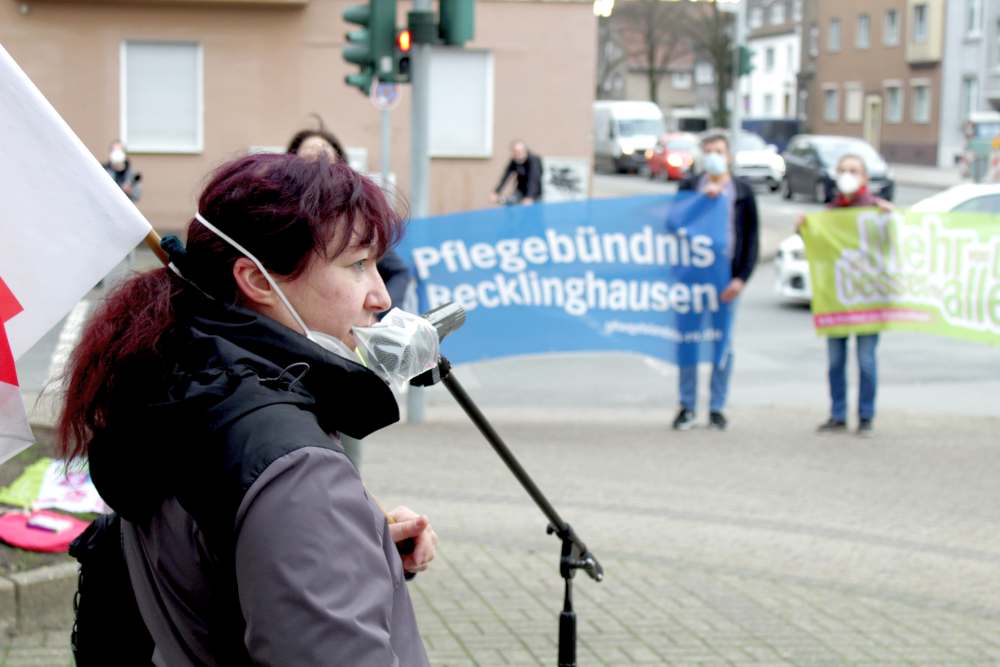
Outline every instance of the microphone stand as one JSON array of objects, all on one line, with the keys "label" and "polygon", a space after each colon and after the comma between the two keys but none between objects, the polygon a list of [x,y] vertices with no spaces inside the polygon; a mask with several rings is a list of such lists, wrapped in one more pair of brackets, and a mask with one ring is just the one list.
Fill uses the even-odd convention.
[{"label": "microphone stand", "polygon": [[601,565],[568,523],[563,520],[515,457],[451,372],[451,365],[446,358],[441,357],[438,366],[418,376],[410,381],[412,385],[426,387],[441,381],[548,519],[547,534],[555,534],[561,541],[560,573],[565,583],[563,608],[559,618],[558,667],[576,667],[576,617],[572,600],[572,581],[577,570],[583,570],[594,580],[600,582],[604,575]]}]

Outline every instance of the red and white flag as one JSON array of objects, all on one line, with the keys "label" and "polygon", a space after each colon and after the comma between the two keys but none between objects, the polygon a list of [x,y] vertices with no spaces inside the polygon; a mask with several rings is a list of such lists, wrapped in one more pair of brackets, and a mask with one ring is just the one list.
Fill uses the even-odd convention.
[{"label": "red and white flag", "polygon": [[7,338],[5,323],[23,309],[0,277],[0,463],[30,445],[33,440],[18,385],[15,361]]},{"label": "red and white flag", "polygon": [[0,464],[22,448],[7,442],[23,442],[27,428],[23,403],[18,395],[15,362],[67,314],[94,285],[117,265],[151,231],[151,226],[6,51],[0,45],[0,191],[3,203],[0,207],[0,324]]}]

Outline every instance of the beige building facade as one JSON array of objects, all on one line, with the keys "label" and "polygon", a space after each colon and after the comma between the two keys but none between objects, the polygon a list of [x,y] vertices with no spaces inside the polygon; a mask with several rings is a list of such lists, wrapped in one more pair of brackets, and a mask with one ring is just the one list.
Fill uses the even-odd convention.
[{"label": "beige building facade", "polygon": [[[295,131],[312,124],[310,113],[318,113],[346,147],[367,152],[367,167],[374,172],[379,168],[380,115],[368,98],[342,80],[356,69],[340,57],[349,26],[340,15],[352,3],[336,0],[118,0],[6,0],[0,3],[0,41],[98,159],[105,161],[109,142],[120,137],[127,142],[134,168],[142,172],[144,193],[138,207],[158,230],[168,231],[186,228],[207,173],[224,161],[250,150],[281,150]],[[482,0],[476,3],[476,36],[465,48],[474,54],[487,81],[476,84],[484,91],[487,121],[480,133],[486,147],[475,155],[433,158],[429,201],[432,215],[484,207],[509,156],[508,145],[521,138],[538,154],[590,160],[592,152],[591,119],[596,59],[596,25],[590,2],[515,2]],[[401,193],[407,198],[410,180],[410,88],[405,85],[399,105],[391,113],[391,163]],[[402,26],[409,4],[400,3],[398,25]],[[459,78],[453,85],[459,90],[468,84]]]},{"label": "beige building facade", "polygon": [[835,2],[812,0],[806,10],[803,40],[802,96],[807,102],[808,127],[814,133],[847,135],[865,138],[891,162],[933,165],[938,163],[945,22],[945,0],[839,0]]}]

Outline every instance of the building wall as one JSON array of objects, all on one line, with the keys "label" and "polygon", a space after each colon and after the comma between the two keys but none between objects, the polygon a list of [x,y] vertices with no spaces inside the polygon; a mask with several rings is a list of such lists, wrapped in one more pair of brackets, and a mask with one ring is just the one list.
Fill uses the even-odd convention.
[{"label": "building wall", "polygon": [[[340,58],[347,27],[340,14],[353,2],[333,0],[242,2],[110,2],[30,0],[24,3],[0,2],[0,41],[97,157],[105,160],[108,143],[119,135],[119,51],[122,40],[172,40],[200,42],[204,57],[204,148],[193,154],[131,154],[133,165],[143,173],[144,195],[139,207],[158,230],[177,230],[187,225],[208,171],[253,146],[284,146],[293,132],[310,123],[309,112],[318,112],[346,146],[367,148],[369,169],[378,168],[380,117],[368,99],[342,81],[354,69]],[[511,2],[482,0],[476,4],[476,39],[466,47],[494,52],[494,119],[492,156],[478,159],[432,160],[430,202],[432,214],[483,207],[507,159],[509,141],[521,137],[537,153],[589,159],[592,153],[591,120],[596,54],[596,26],[590,2]],[[409,189],[409,87],[404,87],[401,104],[391,112],[392,166],[404,195]],[[409,6],[400,5],[400,26]],[[574,38],[553,40],[552,34],[568,35]]]},{"label": "building wall", "polygon": [[[797,114],[796,78],[800,67],[800,39],[795,31],[786,33],[749,39],[748,46],[752,49],[754,69],[748,77],[743,77],[741,84],[741,101],[743,112],[747,117],[796,118]],[[774,57],[773,66],[768,69],[766,55],[769,49],[773,50]],[[773,102],[769,111],[766,102],[769,95]]]},{"label": "building wall", "polygon": [[1000,4],[991,0],[984,0],[984,17],[983,24],[984,56],[986,63],[985,75],[982,85],[984,99],[991,109],[1000,111]]},{"label": "building wall", "polygon": [[[876,146],[889,161],[932,165],[938,163],[942,73],[939,56],[928,55],[928,50],[915,50],[907,44],[911,37],[911,17],[906,8],[914,3],[903,0],[840,0],[836,3],[818,2],[817,20],[820,31],[820,54],[816,61],[816,74],[810,125],[815,132],[863,137],[865,133],[864,117],[846,118],[848,91],[860,90],[863,114],[867,98],[881,100],[880,140]],[[929,117],[927,123],[914,120],[915,85],[926,84],[929,88]],[[895,8],[899,18],[899,39],[896,45],[885,45],[883,38],[885,12]],[[889,104],[887,87],[898,83],[902,92],[902,118],[896,123],[888,118]],[[857,18],[863,14],[870,16],[869,47],[856,47]],[[838,111],[836,121],[825,117],[825,93],[827,89],[838,91]],[[840,19],[840,50],[830,50],[830,24],[835,17]],[[931,44],[937,44],[935,35],[943,32],[943,19],[931,19],[928,27]],[[932,10],[931,17],[944,15]],[[914,61],[906,60],[909,52]],[[933,6],[935,0],[926,0]]]}]

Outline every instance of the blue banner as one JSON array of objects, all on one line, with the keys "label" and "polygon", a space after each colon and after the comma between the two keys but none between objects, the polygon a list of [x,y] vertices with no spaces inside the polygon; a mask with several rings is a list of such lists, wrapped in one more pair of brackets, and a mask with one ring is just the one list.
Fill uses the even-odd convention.
[{"label": "blue banner", "polygon": [[683,365],[719,359],[728,345],[731,309],[719,299],[730,279],[730,202],[724,197],[711,198],[686,192],[675,196],[654,196],[507,207],[412,220],[398,249],[416,277],[421,312],[454,300],[467,310],[467,325],[444,342],[444,353],[453,364],[514,355],[575,351],[631,351]]}]

